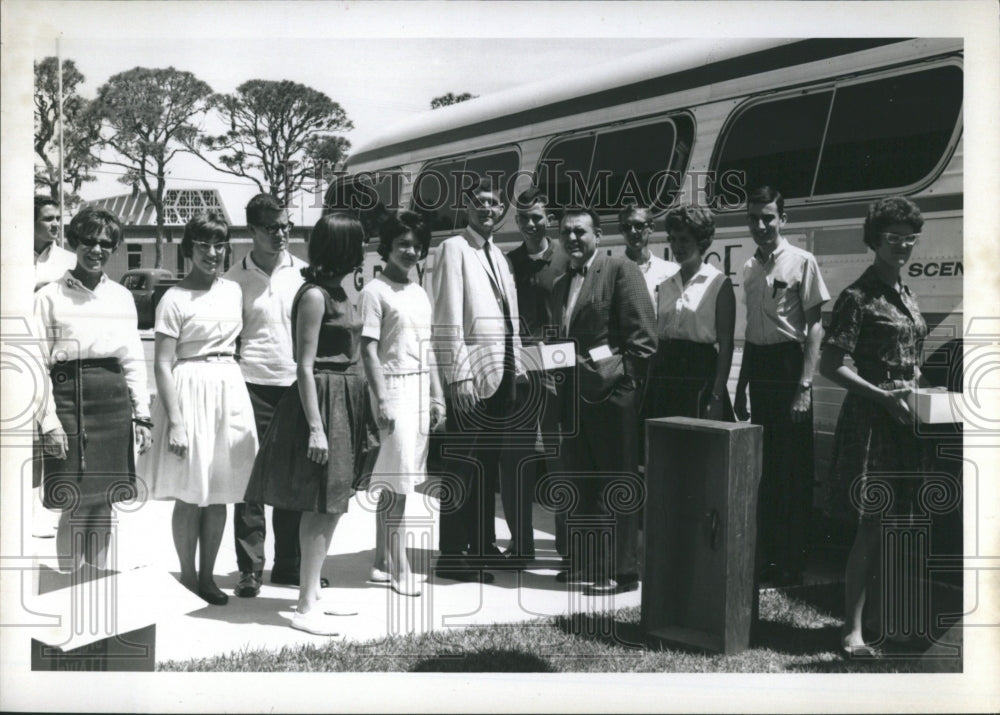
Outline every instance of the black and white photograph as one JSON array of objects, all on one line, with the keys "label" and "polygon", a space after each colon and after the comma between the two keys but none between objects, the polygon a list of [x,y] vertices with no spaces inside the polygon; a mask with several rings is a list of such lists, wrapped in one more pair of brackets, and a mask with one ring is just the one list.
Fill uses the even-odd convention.
[{"label": "black and white photograph", "polygon": [[997,194],[1000,22],[994,2],[435,2],[3,0],[2,14],[2,302],[0,306],[0,557],[0,707],[6,711],[330,712],[417,711],[991,712],[1000,707],[1000,541],[997,472],[1000,311]]}]

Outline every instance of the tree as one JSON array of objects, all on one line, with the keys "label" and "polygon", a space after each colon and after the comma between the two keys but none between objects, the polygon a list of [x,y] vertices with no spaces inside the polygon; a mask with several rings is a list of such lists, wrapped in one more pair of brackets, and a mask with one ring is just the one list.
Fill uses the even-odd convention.
[{"label": "tree", "polygon": [[[272,193],[283,205],[287,205],[309,176],[323,177],[344,158],[350,142],[334,133],[353,129],[353,124],[339,104],[322,92],[296,82],[253,79],[243,83],[231,94],[215,95],[211,103],[230,130],[223,135],[203,137],[188,148],[217,170],[254,181],[262,192]],[[219,154],[216,162],[210,158],[209,153]]]},{"label": "tree", "polygon": [[[62,61],[63,79],[63,171],[65,204],[72,209],[81,201],[78,193],[84,182],[95,180],[89,171],[100,163],[91,150],[98,141],[99,125],[90,111],[91,102],[78,94],[76,88],[86,80],[71,59]],[[54,200],[59,200],[58,128],[59,113],[58,84],[58,58],[48,57],[34,64],[34,151],[36,156],[34,182],[36,188],[46,190]]]},{"label": "tree", "polygon": [[92,109],[102,121],[101,142],[112,149],[121,159],[106,162],[126,168],[125,174],[119,179],[122,183],[142,186],[155,211],[157,228],[155,266],[161,267],[164,230],[164,202],[167,166],[174,156],[197,137],[199,130],[191,120],[206,110],[208,100],[212,93],[211,87],[191,73],[173,68],[155,69],[137,67],[113,76],[100,88]]},{"label": "tree", "polygon": [[432,99],[430,103],[431,110],[455,104],[477,98],[480,95],[474,95],[468,92],[455,95],[450,92],[446,94]]}]

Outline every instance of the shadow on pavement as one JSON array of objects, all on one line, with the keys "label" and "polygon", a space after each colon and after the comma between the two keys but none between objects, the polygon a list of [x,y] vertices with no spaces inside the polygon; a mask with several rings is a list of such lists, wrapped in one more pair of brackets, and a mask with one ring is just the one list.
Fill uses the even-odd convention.
[{"label": "shadow on pavement", "polygon": [[487,649],[449,656],[441,655],[421,660],[413,665],[410,672],[555,672],[554,668],[545,660],[530,653],[518,650]]}]

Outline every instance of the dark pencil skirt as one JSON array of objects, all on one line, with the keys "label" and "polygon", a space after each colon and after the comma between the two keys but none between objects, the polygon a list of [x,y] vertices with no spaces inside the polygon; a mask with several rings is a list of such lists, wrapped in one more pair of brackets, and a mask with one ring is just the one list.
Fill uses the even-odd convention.
[{"label": "dark pencil skirt", "polygon": [[[678,417],[702,418],[714,384],[718,353],[714,345],[674,339],[667,339],[662,341],[652,363],[646,397],[645,418]],[[723,421],[736,421],[727,389],[722,396],[723,406]]]},{"label": "dark pencil skirt", "polygon": [[116,359],[70,361],[52,368],[51,379],[57,414],[68,439],[68,450],[65,460],[44,455],[44,505],[52,510],[73,511],[77,506],[90,507],[136,499],[131,400],[123,370]]}]

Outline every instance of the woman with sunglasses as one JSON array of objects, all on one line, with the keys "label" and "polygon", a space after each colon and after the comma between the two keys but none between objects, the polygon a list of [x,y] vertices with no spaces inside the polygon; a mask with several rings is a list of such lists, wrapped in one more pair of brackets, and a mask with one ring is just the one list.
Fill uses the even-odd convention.
[{"label": "woman with sunglasses", "polygon": [[[873,657],[879,653],[864,642],[861,622],[867,595],[874,596],[875,606],[882,598],[871,586],[877,584],[882,552],[881,518],[886,496],[893,516],[907,516],[914,507],[920,482],[904,476],[881,476],[877,473],[900,475],[919,473],[925,467],[908,398],[920,376],[918,369],[920,345],[928,330],[912,293],[902,282],[902,269],[909,260],[924,222],[916,205],[904,197],[888,197],[871,204],[864,225],[864,241],[874,252],[874,264],[839,295],[823,345],[820,374],[847,390],[836,427],[831,469],[829,511],[839,515],[850,509],[858,520],[856,537],[847,561],[845,580],[845,622],[840,649],[847,657]],[[845,356],[853,357],[855,371],[845,366]]]},{"label": "woman with sunglasses", "polygon": [[173,540],[180,561],[182,585],[213,605],[225,605],[229,599],[215,584],[213,572],[227,516],[226,505],[241,502],[258,447],[251,403],[242,375],[234,357],[236,341],[242,328],[242,296],[239,284],[219,276],[229,247],[229,227],[223,215],[214,212],[198,214],[186,224],[181,246],[182,254],[190,260],[191,270],[180,283],[166,291],[157,307],[155,323],[155,373],[158,395],[155,411],[154,445],[142,463],[142,473],[150,478],[152,498],[174,501],[172,521]]},{"label": "woman with sunglasses", "polygon": [[39,434],[43,451],[44,506],[63,511],[56,534],[60,568],[65,571],[79,569],[85,561],[98,568],[105,569],[111,534],[112,504],[136,498],[133,437],[143,453],[150,445],[149,393],[143,352],[137,328],[137,316],[133,300],[126,289],[110,280],[102,271],[123,238],[119,220],[108,211],[85,207],[70,222],[66,236],[77,257],[75,267],[36,292],[34,305],[38,343],[50,379],[41,399]]}]

